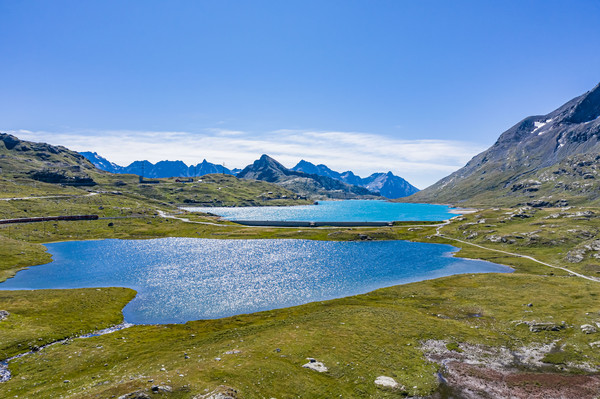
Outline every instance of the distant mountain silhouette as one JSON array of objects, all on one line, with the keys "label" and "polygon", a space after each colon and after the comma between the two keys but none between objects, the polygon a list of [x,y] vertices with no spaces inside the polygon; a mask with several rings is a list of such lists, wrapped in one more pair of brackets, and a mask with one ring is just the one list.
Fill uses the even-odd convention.
[{"label": "distant mountain silhouette", "polygon": [[392,199],[409,196],[419,191],[418,189],[399,176],[395,176],[392,172],[384,173],[375,173],[366,178],[362,178],[356,175],[352,171],[348,171],[341,173],[332,170],[324,164],[315,165],[302,159],[292,170],[315,174],[332,178],[353,185],[364,187],[385,197]]},{"label": "distant mountain silhouette", "polygon": [[129,165],[124,167],[111,162],[94,152],[82,152],[80,153],[99,169],[113,173],[142,175],[148,178],[188,177],[199,176],[216,173],[233,174],[235,173],[221,165],[214,164],[204,160],[200,164],[188,166],[183,161],[161,161],[154,164],[146,160],[133,162]]}]

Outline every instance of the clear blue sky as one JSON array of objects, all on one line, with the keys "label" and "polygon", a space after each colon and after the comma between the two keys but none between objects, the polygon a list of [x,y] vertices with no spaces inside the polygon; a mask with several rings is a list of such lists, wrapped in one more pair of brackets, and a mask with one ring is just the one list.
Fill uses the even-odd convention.
[{"label": "clear blue sky", "polygon": [[[237,147],[216,149],[217,145],[228,147],[226,137],[258,141],[255,147],[280,154],[288,162],[294,161],[289,138],[270,149],[269,144],[281,135],[304,136],[306,132],[354,132],[383,144],[458,141],[473,153],[460,155],[466,159],[493,143],[500,133],[529,114],[544,114],[600,83],[600,1],[459,1],[291,1],[0,1],[0,131],[25,131],[41,140],[91,149],[125,164],[126,155],[104,145],[97,136],[126,131],[131,139],[139,131],[141,142],[154,132],[179,132],[210,146],[180,155],[179,159],[221,157],[232,167],[245,166],[248,147],[239,147],[239,165],[234,156],[221,156],[224,150],[234,155]],[[381,155],[382,161],[372,167],[410,176],[411,163],[395,163]],[[166,150],[161,154],[127,152],[131,158],[176,158],[178,153]],[[328,161],[338,168],[353,169],[352,158],[345,164],[340,154]],[[317,162],[328,162],[326,154],[308,152],[304,158]],[[421,181],[421,187],[446,175],[441,169]],[[355,168],[369,173],[367,164]],[[70,144],[67,136],[77,134]]]}]

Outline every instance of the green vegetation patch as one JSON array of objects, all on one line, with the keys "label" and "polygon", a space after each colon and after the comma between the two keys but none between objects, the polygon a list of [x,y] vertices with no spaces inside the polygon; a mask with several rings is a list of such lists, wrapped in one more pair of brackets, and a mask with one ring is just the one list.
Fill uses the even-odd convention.
[{"label": "green vegetation patch", "polygon": [[89,288],[85,289],[18,291],[0,291],[0,310],[8,311],[8,316],[0,322],[0,359],[4,359],[39,347],[54,341],[88,333],[120,323],[123,319],[121,310],[135,295],[135,291],[125,288]]},{"label": "green vegetation patch", "polygon": [[[39,265],[51,262],[51,255],[46,252],[46,248],[41,245],[13,239],[0,235],[0,282],[4,281],[8,278],[14,276],[17,271],[32,265]],[[8,227],[4,230],[8,234]]]},{"label": "green vegetation patch", "polygon": [[[178,325],[137,326],[111,334],[54,346],[9,363],[15,377],[0,387],[6,395],[25,397],[107,397],[141,391],[149,393],[152,385],[168,385],[178,393],[166,396],[188,398],[226,386],[234,388],[244,398],[281,397],[396,397],[400,395],[427,395],[437,388],[435,373],[439,366],[426,360],[420,348],[421,343],[431,339],[446,340],[454,351],[463,343],[514,348],[560,342],[563,347],[577,347],[584,355],[572,359],[600,367],[600,353],[583,349],[598,338],[581,332],[578,325],[600,318],[596,295],[600,294],[600,284],[576,278],[515,274],[462,275],[382,289],[367,294],[282,309],[215,320],[201,320]],[[558,331],[532,332],[525,322],[565,322],[566,327]],[[379,389],[373,382],[380,375],[390,376],[404,386],[404,391]],[[310,356],[325,364],[329,371],[322,373],[302,367]],[[32,302],[33,310],[42,304]]]}]

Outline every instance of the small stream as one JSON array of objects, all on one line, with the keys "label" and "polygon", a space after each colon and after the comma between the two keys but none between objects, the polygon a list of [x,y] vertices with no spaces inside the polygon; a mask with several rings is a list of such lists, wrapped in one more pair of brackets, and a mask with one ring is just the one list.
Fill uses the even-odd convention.
[{"label": "small stream", "polygon": [[76,339],[84,339],[104,335],[125,329],[133,326],[133,324],[124,322],[120,324],[90,333],[79,336],[64,339],[52,342],[30,351],[11,357],[0,362],[0,383],[8,381],[12,376],[9,367],[9,362],[16,359],[41,351],[48,347]]}]

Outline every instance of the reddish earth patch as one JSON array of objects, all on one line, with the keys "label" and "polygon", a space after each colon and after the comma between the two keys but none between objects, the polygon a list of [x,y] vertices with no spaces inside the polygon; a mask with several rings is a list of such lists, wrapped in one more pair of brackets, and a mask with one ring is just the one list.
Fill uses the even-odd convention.
[{"label": "reddish earth patch", "polygon": [[502,398],[525,399],[594,399],[600,396],[600,375],[596,374],[588,375],[574,375],[551,373],[540,373],[500,370],[489,368],[484,365],[473,365],[455,361],[447,362],[444,377],[446,382],[434,397],[441,398],[464,398],[468,399],[483,398],[491,399]]}]

